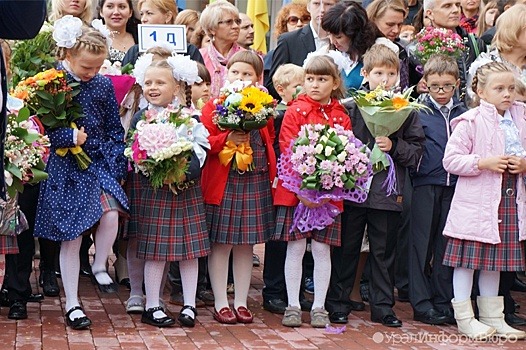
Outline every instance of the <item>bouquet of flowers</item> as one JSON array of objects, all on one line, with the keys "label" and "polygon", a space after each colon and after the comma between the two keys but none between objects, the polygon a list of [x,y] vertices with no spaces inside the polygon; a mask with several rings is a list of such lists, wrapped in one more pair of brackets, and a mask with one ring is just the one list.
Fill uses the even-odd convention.
[{"label": "bouquet of flowers", "polygon": [[[215,109],[213,118],[213,122],[222,130],[235,130],[247,132],[253,130],[261,129],[266,126],[269,119],[275,115],[276,102],[264,87],[260,86],[253,86],[249,81],[236,81],[223,87],[220,91],[219,97],[214,100]],[[222,164],[226,166],[232,160],[232,168],[241,171],[249,171],[253,170],[252,148],[248,145],[242,145],[236,146],[232,141],[227,141],[224,149],[220,152],[219,157]]]},{"label": "bouquet of flowers", "polygon": [[45,164],[47,157],[49,145],[49,141],[48,137],[42,135],[42,128],[38,125],[38,121],[30,117],[30,113],[28,108],[24,107],[17,113],[10,113],[7,117],[7,123],[4,158],[5,178],[8,193],[11,198],[15,197],[18,192],[23,192],[24,188],[23,185],[27,183],[34,184],[46,179],[48,175],[45,171]]},{"label": "bouquet of flowers", "polygon": [[[81,105],[72,99],[81,91],[78,89],[79,83],[75,82],[68,82],[66,78],[66,72],[61,70],[57,70],[53,68],[39,73],[34,76],[21,81],[16,87],[12,93],[13,96],[23,100],[32,112],[38,116],[44,126],[50,128],[67,127],[76,128],[74,121],[82,116],[82,109]],[[91,161],[88,155],[84,152],[80,146],[68,148],[61,148],[56,150],[57,154],[64,157],[70,152],[75,158],[80,169],[83,170],[87,169]]]},{"label": "bouquet of flowers", "polygon": [[365,201],[367,197],[365,185],[372,174],[368,148],[349,130],[345,130],[339,125],[331,126],[319,124],[307,124],[302,126],[296,140],[292,141],[290,149],[281,155],[278,167],[278,176],[283,182],[283,187],[307,199],[312,202],[324,204],[316,208],[308,208],[300,202],[295,211],[291,230],[297,229],[302,232],[307,232],[314,229],[321,230],[333,223],[335,218],[341,211],[327,200],[348,200],[360,203]]},{"label": "bouquet of flowers", "polygon": [[430,56],[434,54],[443,54],[457,58],[460,57],[466,48],[463,38],[452,30],[443,28],[427,27],[421,30],[416,36],[416,45],[414,48],[414,55],[418,58],[422,65],[426,63]]},{"label": "bouquet of flowers", "polygon": [[115,90],[115,94],[117,102],[120,105],[136,81],[134,77],[130,74],[134,67],[129,63],[124,66],[123,67],[119,61],[117,61],[112,64],[109,60],[105,60],[99,71],[99,73],[106,76],[111,80]]},{"label": "bouquet of flowers", "polygon": [[173,192],[177,194],[175,185],[184,181],[189,165],[188,161],[193,150],[199,159],[202,166],[206,156],[206,151],[210,146],[207,138],[209,134],[205,127],[194,119],[183,109],[169,106],[161,112],[157,112],[153,109],[146,111],[132,133],[129,144],[124,153],[132,162],[136,172],[140,172],[147,177],[154,188],[159,188],[167,183]]},{"label": "bouquet of flowers", "polygon": [[[367,127],[373,137],[384,136],[389,136],[398,130],[406,120],[413,110],[426,109],[426,106],[416,102],[410,97],[413,88],[409,88],[403,93],[398,93],[392,90],[385,90],[383,86],[379,85],[374,91],[358,91],[350,92],[356,104],[359,109]],[[388,195],[396,192],[396,177],[392,159],[390,155],[380,150],[376,143],[371,152],[371,161],[374,173],[379,172],[388,168],[388,176],[384,184],[387,189]]]}]

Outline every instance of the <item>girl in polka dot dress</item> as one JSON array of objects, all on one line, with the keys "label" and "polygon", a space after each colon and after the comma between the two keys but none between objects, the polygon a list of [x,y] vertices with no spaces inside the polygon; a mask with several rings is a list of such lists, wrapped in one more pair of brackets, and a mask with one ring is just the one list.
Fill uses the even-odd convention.
[{"label": "girl in polka dot dress", "polygon": [[[67,16],[56,21],[54,37],[57,42],[58,50],[57,56],[70,81],[77,81],[80,85],[80,91],[74,98],[83,108],[83,117],[76,120],[77,128],[61,127],[46,130],[51,142],[50,155],[46,170],[50,177],[41,184],[35,228],[35,236],[61,242],[60,263],[66,301],[66,322],[72,329],[83,329],[91,326],[91,321],[84,313],[79,304],[78,295],[78,284],[80,264],[79,253],[83,233],[99,223],[96,233],[96,253],[92,268],[94,279],[100,290],[106,292],[116,292],[116,286],[106,271],[106,264],[109,253],[117,234],[119,212],[125,213],[128,209],[127,197],[120,185],[126,174],[127,164],[124,154],[124,131],[121,124],[114,90],[111,81],[97,73],[108,53],[108,42],[106,37],[100,32],[84,25],[78,18]],[[92,162],[86,170],[81,170],[71,152],[62,157],[57,154],[57,149],[74,147],[80,145],[90,158]]]},{"label": "girl in polka dot dress", "polygon": [[[311,202],[285,189],[280,180],[276,190],[274,203],[277,207],[276,228],[272,239],[288,241],[285,265],[285,276],[289,306],[286,309],[282,323],[286,326],[296,327],[301,326],[301,311],[299,297],[303,256],[305,252],[307,238],[312,238],[311,248],[314,260],[314,276],[315,296],[311,314],[311,326],[316,327],[323,327],[330,323],[328,315],[324,308],[325,298],[328,289],[331,267],[330,247],[340,244],[340,215],[336,218],[335,223],[320,231],[316,230],[309,232],[290,231],[295,208],[300,201],[308,207],[315,207],[320,205]],[[343,94],[342,80],[339,71],[331,57],[318,55],[308,59],[305,67],[305,74],[304,87],[306,94],[301,94],[286,111],[282,124],[279,137],[279,142],[281,153],[289,148],[292,140],[296,139],[303,124],[325,124],[333,127],[336,123],[347,129],[351,128],[350,119],[345,110],[338,100]],[[343,211],[342,203],[337,204]]]},{"label": "girl in polka dot dress", "polygon": [[[165,270],[168,261],[179,261],[179,265],[183,289],[184,305],[178,317],[179,324],[193,328],[197,314],[195,307],[198,271],[198,258],[209,255],[210,249],[203,198],[199,178],[206,156],[205,149],[208,145],[206,129],[199,123],[193,130],[194,140],[194,151],[189,161],[190,164],[184,182],[172,185],[176,190],[176,194],[167,184],[157,189],[152,187],[148,178],[139,173],[131,173],[129,191],[132,215],[128,224],[128,261],[131,289],[127,305],[127,313],[142,313],[141,322],[159,327],[172,326],[176,321],[168,315],[160,300],[167,272]],[[137,60],[134,73],[148,103],[148,107],[137,112],[131,121],[130,129],[134,130],[146,111],[155,111],[160,112],[170,105],[179,106],[178,97],[182,84],[185,88],[188,107],[191,103],[191,85],[197,81],[201,81],[198,75],[197,63],[186,56],[171,56],[166,59],[152,61],[152,54],[146,54]],[[142,303],[142,284],[144,280],[146,295],[146,307]]]}]

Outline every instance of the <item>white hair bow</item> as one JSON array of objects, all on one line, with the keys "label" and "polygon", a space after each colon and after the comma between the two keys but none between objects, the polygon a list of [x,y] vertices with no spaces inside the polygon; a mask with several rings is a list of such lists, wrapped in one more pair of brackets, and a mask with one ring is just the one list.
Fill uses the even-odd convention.
[{"label": "white hair bow", "polygon": [[102,20],[100,19],[94,19],[91,23],[92,27],[97,30],[106,37],[108,47],[111,47],[112,43],[112,34],[110,30],[108,29],[106,25],[104,25]]},{"label": "white hair bow", "polygon": [[75,44],[78,37],[82,36],[82,27],[83,23],[79,18],[71,15],[67,15],[55,21],[54,26],[53,35],[53,39],[55,40],[58,47],[72,48]]}]

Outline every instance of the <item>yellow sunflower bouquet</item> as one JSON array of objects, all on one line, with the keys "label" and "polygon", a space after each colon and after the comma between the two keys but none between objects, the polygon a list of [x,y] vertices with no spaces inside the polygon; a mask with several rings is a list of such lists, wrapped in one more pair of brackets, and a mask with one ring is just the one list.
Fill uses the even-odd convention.
[{"label": "yellow sunflower bouquet", "polygon": [[[263,128],[267,125],[269,119],[275,115],[276,107],[277,103],[264,87],[260,86],[253,86],[251,82],[241,81],[237,81],[221,88],[219,97],[214,100],[215,109],[213,118],[213,122],[222,130],[236,130],[246,132]],[[232,141],[228,141],[219,155],[221,163],[226,166],[232,161],[232,168],[242,172],[253,170],[253,164],[252,151],[249,144],[235,145]]]}]

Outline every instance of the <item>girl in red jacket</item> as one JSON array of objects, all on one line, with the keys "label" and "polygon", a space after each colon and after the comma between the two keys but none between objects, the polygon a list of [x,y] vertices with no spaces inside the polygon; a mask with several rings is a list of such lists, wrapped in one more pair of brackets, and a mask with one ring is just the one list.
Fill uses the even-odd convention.
[{"label": "girl in red jacket", "polygon": [[[201,121],[210,133],[209,140],[211,148],[208,154],[207,161],[202,171],[202,186],[205,203],[212,250],[209,260],[209,276],[215,299],[214,319],[222,323],[252,323],[253,315],[247,307],[247,298],[251,280],[253,245],[267,241],[272,233],[275,225],[271,191],[271,182],[276,175],[276,160],[273,147],[274,133],[273,120],[269,120],[268,125],[262,129],[245,132],[220,129],[213,121],[215,107],[212,100],[203,107]],[[256,86],[263,73],[263,62],[257,54],[251,51],[243,51],[235,54],[228,63],[227,81],[232,82],[239,80],[250,81]],[[243,173],[232,169],[230,162],[225,166],[220,163],[219,156],[227,141],[232,141],[237,145],[249,143],[253,151],[254,170]],[[235,289],[234,311],[229,306],[227,295],[227,279],[230,250],[233,250],[233,270]]]},{"label": "girl in red jacket", "polygon": [[[307,207],[316,207],[321,205],[309,201],[283,188],[280,180],[276,190],[274,203],[277,207],[276,229],[273,238],[288,241],[287,254],[285,264],[285,276],[289,305],[286,309],[282,322],[284,326],[295,327],[301,326],[301,310],[299,300],[299,294],[302,272],[302,261],[306,246],[306,238],[312,238],[312,252],[314,260],[314,301],[311,313],[311,326],[316,327],[324,327],[330,323],[328,314],[324,307],[326,294],[329,284],[331,266],[330,245],[340,246],[340,215],[336,218],[335,223],[320,231],[316,230],[304,233],[297,231],[290,232],[294,211],[300,200]],[[296,139],[302,125],[307,124],[327,124],[333,127],[336,123],[347,129],[351,128],[350,119],[342,105],[337,100],[343,96],[342,81],[339,70],[330,56],[317,55],[307,59],[305,67],[305,76],[304,87],[306,94],[299,96],[287,110],[283,120],[279,137],[280,150],[283,154],[290,146],[292,140]],[[342,202],[336,203],[342,210]]]}]

